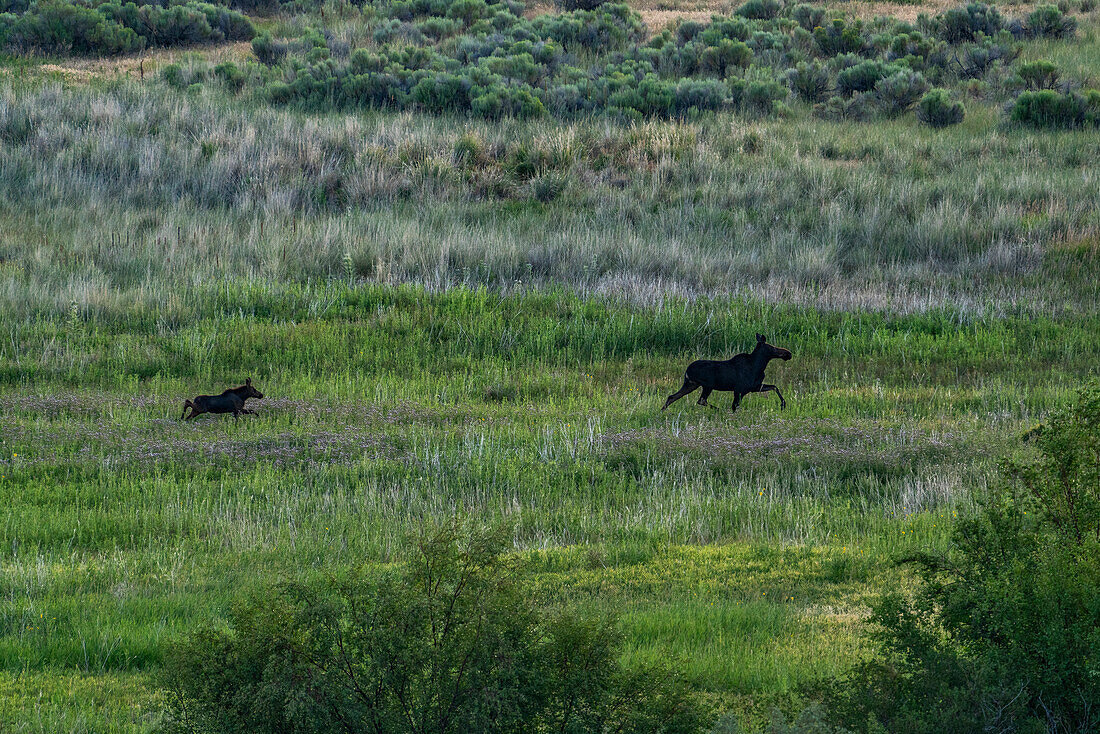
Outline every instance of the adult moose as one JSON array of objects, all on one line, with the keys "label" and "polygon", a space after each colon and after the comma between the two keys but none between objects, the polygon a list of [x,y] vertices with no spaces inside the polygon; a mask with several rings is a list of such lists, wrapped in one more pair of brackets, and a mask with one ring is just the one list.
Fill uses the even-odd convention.
[{"label": "adult moose", "polygon": [[[219,414],[226,413],[232,413],[235,419],[241,414],[256,414],[245,408],[245,401],[250,398],[263,399],[264,395],[252,386],[251,378],[247,378],[244,385],[228,389],[217,395],[200,395],[191,400],[185,400],[181,421],[186,416],[187,421],[205,413]],[[192,411],[190,415],[186,415],[189,407]]]},{"label": "adult moose", "polygon": [[765,369],[770,360],[778,358],[787,361],[793,356],[790,351],[768,344],[764,335],[756,334],[757,343],[753,352],[739,354],[727,361],[709,360],[698,360],[687,366],[683,385],[678,391],[668,397],[662,411],[677,400],[702,387],[703,391],[696,404],[708,407],[707,399],[713,390],[735,392],[732,410],[736,410],[743,396],[749,393],[774,391],[780,398],[780,407],[785,408],[786,402],[777,386],[763,383]]}]

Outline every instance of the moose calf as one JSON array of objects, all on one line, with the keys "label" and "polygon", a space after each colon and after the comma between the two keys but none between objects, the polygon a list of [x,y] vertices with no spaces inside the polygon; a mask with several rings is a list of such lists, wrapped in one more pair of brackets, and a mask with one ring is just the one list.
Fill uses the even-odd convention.
[{"label": "moose calf", "polygon": [[708,407],[707,399],[712,391],[733,391],[735,395],[731,410],[736,411],[743,396],[749,393],[775,391],[781,402],[780,407],[785,408],[785,400],[777,386],[763,383],[765,369],[769,361],[776,358],[788,360],[793,356],[790,351],[767,344],[764,335],[756,334],[757,344],[753,352],[739,354],[727,361],[701,360],[693,362],[687,367],[683,385],[678,391],[667,398],[662,411],[677,400],[702,387],[703,391],[696,404]]},{"label": "moose calf", "polygon": [[[218,395],[200,395],[191,400],[185,400],[181,420],[185,419],[189,420],[204,413],[220,414],[225,413],[232,413],[235,419],[241,414],[256,414],[245,408],[245,401],[250,398],[261,399],[265,396],[252,386],[251,378],[247,378],[244,385],[226,390]],[[192,411],[190,415],[186,415],[189,407]]]}]

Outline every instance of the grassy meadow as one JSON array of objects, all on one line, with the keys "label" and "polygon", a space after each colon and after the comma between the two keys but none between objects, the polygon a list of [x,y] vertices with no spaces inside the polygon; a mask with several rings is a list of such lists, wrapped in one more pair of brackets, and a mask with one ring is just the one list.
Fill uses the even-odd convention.
[{"label": "grassy meadow", "polygon": [[[970,102],[964,123],[937,131],[908,118],[859,123],[795,114],[759,117],[723,112],[682,120],[483,120],[382,111],[310,114],[227,96],[212,87],[179,91],[159,80],[155,53],[139,79],[131,60],[5,57],[0,72],[0,508],[0,732],[152,733],[161,718],[154,678],[169,642],[204,623],[217,623],[239,598],[277,580],[395,561],[409,533],[456,516],[509,523],[539,599],[620,612],[629,661],[676,660],[704,699],[754,728],[773,710],[796,710],[798,685],[844,671],[865,654],[868,599],[912,581],[893,561],[911,551],[944,549],[953,516],[966,511],[1026,429],[1067,399],[1100,365],[1100,130],[1041,131],[1007,123],[997,101]],[[731,415],[729,395],[714,394],[710,410],[688,398],[660,413],[688,361],[746,352],[758,331],[795,355],[767,371],[789,401],[753,394]],[[1100,78],[1096,10],[1082,14],[1076,39],[1035,42],[1023,54],[1055,60],[1082,82]],[[248,376],[265,395],[252,416],[179,422],[183,399],[241,383]],[[173,60],[197,67],[244,47],[196,49]],[[288,36],[300,17],[283,15],[257,21]]]}]

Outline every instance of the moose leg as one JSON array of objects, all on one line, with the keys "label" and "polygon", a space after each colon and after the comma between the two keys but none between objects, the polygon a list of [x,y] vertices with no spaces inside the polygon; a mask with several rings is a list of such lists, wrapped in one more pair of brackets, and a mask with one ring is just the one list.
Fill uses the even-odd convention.
[{"label": "moose leg", "polygon": [[698,405],[703,406],[710,407],[707,400],[713,389],[709,387],[704,387],[701,395],[697,403]]},{"label": "moose leg", "polygon": [[685,378],[683,385],[678,391],[668,397],[661,410],[665,410],[669,405],[694,391],[700,387],[700,385]]},{"label": "moose leg", "polygon": [[735,393],[735,397],[731,407],[731,413],[736,411],[739,406],[741,400],[743,396],[741,393]]},{"label": "moose leg", "polygon": [[786,407],[786,403],[778,387],[774,385],[768,384],[763,384],[757,392],[763,392],[774,391],[777,395],[781,402],[780,406],[782,410]]}]

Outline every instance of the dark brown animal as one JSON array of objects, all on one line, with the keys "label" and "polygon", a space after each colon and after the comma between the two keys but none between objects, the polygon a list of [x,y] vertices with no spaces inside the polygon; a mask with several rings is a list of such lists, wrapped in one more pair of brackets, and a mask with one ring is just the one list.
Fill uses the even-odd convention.
[{"label": "dark brown animal", "polygon": [[785,400],[777,386],[763,383],[765,369],[769,361],[777,358],[787,361],[793,356],[790,351],[767,344],[764,335],[756,334],[757,344],[753,352],[738,354],[728,361],[700,360],[691,363],[685,373],[684,383],[678,391],[667,398],[662,411],[676,401],[701,387],[703,391],[696,404],[708,407],[707,399],[713,390],[735,392],[732,410],[736,410],[743,396],[749,393],[774,391],[780,398],[780,408],[786,408]]},{"label": "dark brown animal", "polygon": [[[251,379],[247,378],[244,385],[226,390],[218,395],[200,395],[191,400],[185,400],[181,420],[185,418],[189,420],[204,413],[220,414],[227,413],[232,413],[235,419],[241,414],[255,414],[255,412],[245,408],[245,401],[250,398],[263,399],[264,395],[252,386]],[[192,411],[190,415],[186,415],[189,407]]]}]

